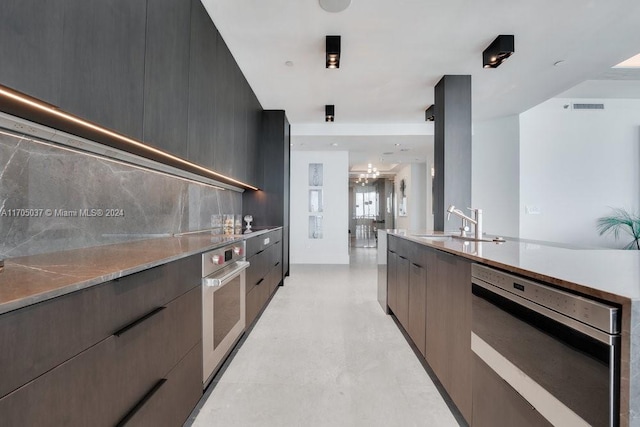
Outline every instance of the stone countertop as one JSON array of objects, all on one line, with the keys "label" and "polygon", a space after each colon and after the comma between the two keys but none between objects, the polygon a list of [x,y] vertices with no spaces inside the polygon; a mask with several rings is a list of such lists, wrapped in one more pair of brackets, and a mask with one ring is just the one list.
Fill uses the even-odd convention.
[{"label": "stone countertop", "polygon": [[254,237],[279,227],[273,227],[242,235],[213,235],[209,232],[180,235],[79,249],[8,259],[4,263],[4,268],[0,273],[0,314],[4,313],[79,290],[189,256],[205,252],[232,242]]},{"label": "stone countertop", "polygon": [[601,299],[621,304],[640,299],[640,251],[601,249],[582,249],[563,247],[553,243],[531,242],[508,238],[504,243],[469,241],[455,238],[444,240],[434,238],[414,236],[418,234],[450,234],[439,232],[416,232],[401,230],[387,230],[387,233],[393,235],[510,272],[552,284]]}]

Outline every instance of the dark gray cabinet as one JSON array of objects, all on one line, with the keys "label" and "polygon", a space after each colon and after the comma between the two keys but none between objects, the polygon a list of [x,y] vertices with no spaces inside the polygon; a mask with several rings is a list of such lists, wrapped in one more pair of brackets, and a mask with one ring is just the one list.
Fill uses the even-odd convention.
[{"label": "dark gray cabinet", "polygon": [[[387,273],[387,304],[390,310],[395,313],[398,309],[397,298],[397,287],[398,289],[397,280],[398,256],[396,252],[390,249],[388,250],[387,261],[388,268]],[[390,235],[389,240],[393,239]]]},{"label": "dark gray cabinet", "polygon": [[60,54],[63,44],[63,16],[64,11],[59,2],[35,0],[3,0],[0,4],[0,59],[0,84],[4,85],[55,105],[60,102],[60,84],[62,73],[62,59]]},{"label": "dark gray cabinet", "polygon": [[250,265],[246,273],[246,319],[245,324],[248,329],[263,309],[271,296],[282,281],[283,277],[282,264],[282,229],[275,230],[253,237],[246,239],[246,258]]},{"label": "dark gray cabinet", "polygon": [[471,422],[472,402],[471,319],[471,263],[464,259],[441,251],[425,248],[434,254],[434,266],[427,266],[428,273],[427,284],[426,327],[426,337],[425,352],[427,361],[458,408],[467,421]]},{"label": "dark gray cabinet", "polygon": [[425,358],[451,398],[467,421],[471,422],[472,410],[471,309],[471,263],[466,259],[388,234],[387,269],[387,304],[414,344]]},{"label": "dark gray cabinet", "polygon": [[97,2],[88,2],[84,0],[64,0],[63,44],[60,52],[63,66],[61,84],[60,108],[111,129],[138,139],[142,139],[145,44],[146,0],[108,0]]},{"label": "dark gray cabinet", "polygon": [[[200,0],[106,0],[98,2],[79,0],[54,0],[46,2],[7,0],[0,2],[0,74],[0,84],[55,105],[63,110],[248,184],[261,187],[262,175],[258,167],[262,161],[260,150],[263,134],[261,105]],[[3,103],[2,108],[5,112],[108,145],[197,173],[202,173],[197,167],[188,166],[151,152],[124,144],[120,139],[9,103]]]},{"label": "dark gray cabinet", "polygon": [[230,164],[232,168],[229,175],[240,177],[247,180],[247,173],[246,164],[243,160],[247,158],[247,115],[248,107],[247,102],[248,98],[247,94],[249,87],[242,72],[233,60],[234,76],[233,120],[234,130],[231,148],[232,154],[232,158]]},{"label": "dark gray cabinet", "polygon": [[221,140],[217,139],[218,133],[223,126],[217,126],[220,121],[220,115],[216,108],[216,99],[219,95],[216,91],[216,82],[221,76],[220,64],[217,60],[217,40],[220,36],[200,0],[191,0],[191,31],[189,81],[188,153],[188,158],[205,167],[214,167],[214,139],[218,144],[222,144]]},{"label": "dark gray cabinet", "polygon": [[259,148],[257,153],[259,177],[258,184],[260,191],[244,191],[243,196],[243,208],[244,214],[252,214],[255,226],[282,226],[282,267],[284,276],[289,275],[289,211],[290,167],[289,163],[290,155],[290,125],[283,110],[267,110],[262,115],[262,130],[259,141]]},{"label": "dark gray cabinet", "polygon": [[234,138],[234,79],[233,58],[226,44],[219,33],[216,35],[216,53],[214,70],[214,75],[220,77],[214,82],[215,88],[215,99],[216,105],[214,118],[216,125],[211,136],[215,142],[212,167],[223,174],[232,175],[232,161]]},{"label": "dark gray cabinet", "polygon": [[189,99],[189,81],[191,2],[184,0],[149,0],[147,4],[145,61],[144,66],[144,106],[143,141],[184,158],[188,156],[187,143],[187,130]]},{"label": "dark gray cabinet", "polygon": [[408,321],[407,332],[416,346],[423,356],[425,356],[426,318],[426,299],[427,279],[426,266],[418,260],[412,259],[409,268],[409,290]]},{"label": "dark gray cabinet", "polygon": [[245,162],[247,171],[247,181],[251,183],[257,184],[261,175],[262,171],[261,167],[262,163],[258,156],[259,150],[259,139],[261,135],[261,128],[262,110],[258,101],[253,91],[249,88],[246,94],[248,98],[247,105],[247,141]]},{"label": "dark gray cabinet", "polygon": [[397,279],[396,298],[396,309],[394,313],[402,326],[407,330],[409,325],[409,268],[410,262],[403,250],[403,252],[398,254],[396,275]]},{"label": "dark gray cabinet", "polygon": [[[174,396],[182,405],[179,413],[184,421],[201,396],[202,388],[202,328],[200,273],[200,255],[187,258],[1,315],[0,318],[0,372],[1,382],[0,417],[6,425],[113,425],[129,415],[133,416],[154,386],[166,378],[194,348],[199,348],[197,365],[187,378],[174,377]],[[190,396],[187,403],[184,396]]]},{"label": "dark gray cabinet", "polygon": [[427,278],[424,249],[421,245],[389,235],[388,240],[388,282],[387,299],[389,307],[423,356],[425,352],[426,296]]}]

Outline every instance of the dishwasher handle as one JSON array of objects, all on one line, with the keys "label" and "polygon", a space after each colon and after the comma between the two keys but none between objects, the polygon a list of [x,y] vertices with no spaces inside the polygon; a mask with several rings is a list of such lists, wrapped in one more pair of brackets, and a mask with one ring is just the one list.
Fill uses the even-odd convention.
[{"label": "dishwasher handle", "polygon": [[[227,268],[223,269],[215,274],[203,278],[203,285],[210,287],[221,287],[233,279],[239,274],[249,267],[250,263],[246,261],[238,261],[233,264]],[[223,275],[219,275],[219,273]]]}]

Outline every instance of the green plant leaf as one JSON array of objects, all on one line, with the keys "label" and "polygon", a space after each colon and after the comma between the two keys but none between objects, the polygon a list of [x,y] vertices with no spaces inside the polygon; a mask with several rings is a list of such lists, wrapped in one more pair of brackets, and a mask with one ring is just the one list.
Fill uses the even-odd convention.
[{"label": "green plant leaf", "polygon": [[640,215],[627,212],[625,209],[619,208],[612,208],[614,214],[607,216],[601,217],[597,219],[597,228],[600,235],[611,233],[613,234],[615,239],[618,240],[622,232],[630,235],[633,239],[624,249],[632,249],[634,248],[640,250]]}]

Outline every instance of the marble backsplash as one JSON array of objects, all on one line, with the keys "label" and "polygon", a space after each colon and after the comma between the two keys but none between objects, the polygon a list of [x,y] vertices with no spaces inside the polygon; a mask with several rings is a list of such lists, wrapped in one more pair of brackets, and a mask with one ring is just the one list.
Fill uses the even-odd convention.
[{"label": "marble backsplash", "polygon": [[73,150],[38,139],[25,137],[1,130],[0,135],[0,258],[8,258],[164,236],[171,234],[213,228],[229,232],[224,226],[235,226],[237,232],[241,228],[242,194],[236,191],[223,189],[102,157]]}]

